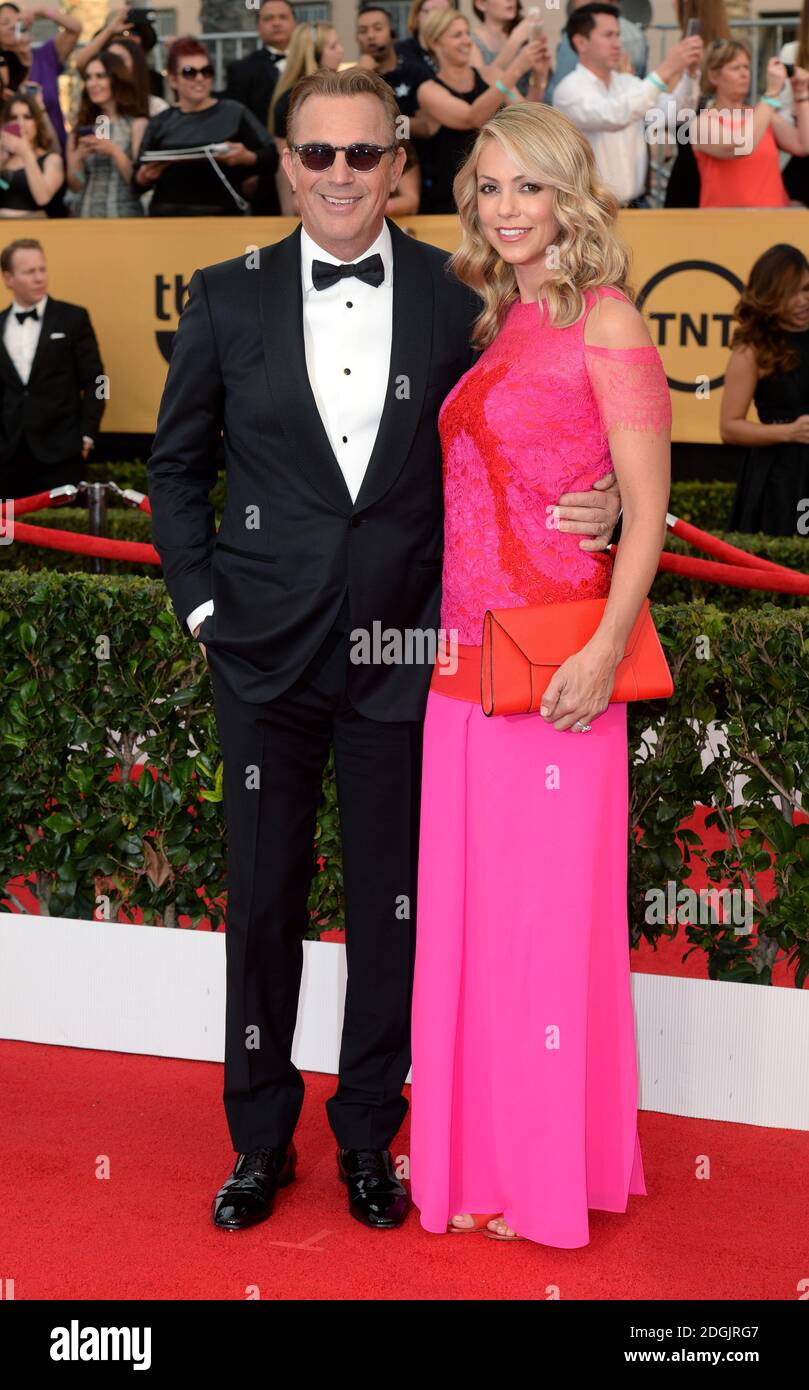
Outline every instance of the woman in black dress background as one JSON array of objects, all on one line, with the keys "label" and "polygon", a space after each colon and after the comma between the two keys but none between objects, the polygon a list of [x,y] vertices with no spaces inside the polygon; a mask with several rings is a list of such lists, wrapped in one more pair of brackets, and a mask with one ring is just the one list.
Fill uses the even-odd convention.
[{"label": "woman in black dress background", "polygon": [[[212,95],[214,70],[205,47],[193,38],[180,38],[173,43],[168,53],[168,78],[178,103],[150,119],[142,140],[134,177],[138,193],[153,186],[154,194],[148,210],[150,216],[237,215],[247,209],[239,189],[247,175],[274,174],[279,160],[273,139],[247,107],[233,100]],[[230,145],[226,153],[186,160],[142,162],[146,153],[222,143]]]},{"label": "woman in black dress background", "polygon": [[[724,443],[746,446],[729,524],[732,531],[778,535],[806,535],[809,514],[809,266],[806,255],[793,245],[776,244],[755,262],[735,312],[737,323],[731,342],[731,355],[726,374],[719,429]],[[746,420],[751,400],[755,402],[759,422]]]},{"label": "woman in black dress background", "polygon": [[473,145],[479,128],[503,105],[523,98],[515,86],[522,75],[536,67],[543,58],[545,44],[540,41],[526,43],[501,75],[500,86],[490,85],[470,61],[473,44],[467,19],[451,9],[430,12],[423,23],[422,36],[434,56],[438,74],[418,87],[419,108],[435,123],[435,133],[417,147],[422,165],[422,188],[420,214],[452,214],[456,211],[452,189],[454,177]]}]

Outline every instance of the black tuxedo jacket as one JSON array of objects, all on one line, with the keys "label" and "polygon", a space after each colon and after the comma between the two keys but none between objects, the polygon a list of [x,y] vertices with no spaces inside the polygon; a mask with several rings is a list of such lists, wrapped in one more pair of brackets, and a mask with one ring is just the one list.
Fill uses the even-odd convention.
[{"label": "black tuxedo jacket", "polygon": [[46,304],[38,342],[28,382],[23,383],[5,347],[4,338],[9,308],[0,313],[0,463],[10,459],[24,431],[32,456],[39,462],[50,465],[73,459],[81,452],[83,434],[97,439],[106,400],[97,398],[97,379],[104,370],[93,328],[87,310],[83,307],[49,297]]},{"label": "black tuxedo jacket", "polygon": [[226,96],[240,102],[250,110],[266,128],[271,98],[278,79],[277,67],[265,49],[261,47],[245,57],[234,61],[227,68]]},{"label": "black tuxedo jacket", "polygon": [[[393,333],[387,392],[379,430],[356,503],[352,501],[315,403],[307,372],[303,331],[299,228],[281,242],[260,249],[258,270],[241,257],[194,272],[176,334],[148,467],[154,542],[178,619],[183,626],[194,607],[212,597],[216,608],[199,632],[212,664],[238,696],[254,703],[279,696],[296,680],[329,632],[348,592],[352,628],[412,631],[438,628],[443,542],[442,466],[436,415],[446,395],[474,361],[470,327],[481,306],[476,296],[446,272],[446,253],[411,238],[389,221],[393,251]],[[410,664],[351,664],[349,693],[355,708],[372,718],[392,721],[422,718],[432,669],[411,656]],[[218,534],[208,494],[216,476],[220,433],[224,444],[227,502]]]}]

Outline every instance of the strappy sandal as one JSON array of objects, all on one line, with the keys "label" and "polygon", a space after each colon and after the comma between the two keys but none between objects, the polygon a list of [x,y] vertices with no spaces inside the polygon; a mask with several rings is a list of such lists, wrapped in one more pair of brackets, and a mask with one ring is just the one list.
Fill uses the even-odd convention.
[{"label": "strappy sandal", "polygon": [[485,1231],[487,1222],[502,1215],[501,1213],[487,1214],[483,1214],[465,1213],[465,1215],[471,1215],[473,1224],[470,1226],[457,1226],[449,1222],[447,1228],[447,1232],[464,1234],[475,1233]]},{"label": "strappy sandal", "polygon": [[[517,1233],[511,1234],[501,1234],[490,1229],[486,1226],[484,1230],[484,1234],[491,1239],[502,1241],[522,1241],[528,1238]],[[503,1218],[502,1214],[498,1214],[499,1219],[503,1220],[503,1224],[508,1225]],[[490,1220],[496,1218],[492,1217]]]}]

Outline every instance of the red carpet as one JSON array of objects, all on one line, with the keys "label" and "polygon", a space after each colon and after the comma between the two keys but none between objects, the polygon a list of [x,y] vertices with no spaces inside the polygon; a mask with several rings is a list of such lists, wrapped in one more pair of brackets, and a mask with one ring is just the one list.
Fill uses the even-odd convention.
[{"label": "red carpet", "polygon": [[[479,1236],[431,1235],[421,1229],[415,1209],[399,1231],[371,1232],[348,1215],[344,1189],[335,1176],[335,1148],[322,1105],[336,1083],[331,1076],[310,1075],[298,1132],[299,1178],[278,1196],[273,1218],[248,1232],[221,1233],[210,1222],[210,1200],[234,1163],[221,1103],[222,1067],[214,1064],[0,1041],[0,1069],[4,1111],[1,1164],[3,1229],[0,1277],[14,1279],[16,1300],[116,1298],[244,1300],[255,1286],[262,1299],[545,1299],[556,1285],[563,1300],[691,1299],[796,1300],[798,1281],[807,1275],[804,1211],[809,1203],[809,1134],[641,1113],[640,1130],[649,1196],[630,1198],[627,1215],[592,1212],[590,1245],[565,1252],[527,1243],[503,1244]],[[392,1146],[394,1156],[408,1153],[407,1124]],[[710,1158],[710,1181],[694,1177],[702,1154]],[[96,1175],[108,1163],[109,1178]]]}]

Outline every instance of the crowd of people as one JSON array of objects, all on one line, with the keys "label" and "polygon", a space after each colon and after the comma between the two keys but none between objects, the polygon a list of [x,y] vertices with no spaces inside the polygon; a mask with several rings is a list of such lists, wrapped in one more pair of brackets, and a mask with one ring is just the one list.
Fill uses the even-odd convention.
[{"label": "crowd of people", "polygon": [[[392,88],[403,119],[398,135],[407,153],[406,167],[387,213],[454,214],[453,180],[480,128],[500,107],[527,102],[551,104],[570,118],[590,142],[601,178],[623,207],[784,207],[809,205],[809,0],[803,7],[798,38],[770,59],[762,76],[763,94],[752,104],[752,51],[744,37],[733,38],[723,0],[674,0],[674,18],[681,34],[651,68],[648,39],[642,28],[620,14],[620,4],[575,3],[554,55],[538,7],[523,13],[521,0],[474,0],[472,23],[448,0],[412,0],[406,37],[399,37],[385,5],[363,0],[355,19],[356,66],[373,70]],[[80,49],[81,21],[66,12],[0,3],[0,217],[296,214],[294,196],[280,159],[287,142],[287,112],[293,87],[305,75],[352,66],[336,28],[328,23],[297,22],[290,0],[265,0],[258,13],[256,50],[230,64],[220,91],[210,50],[195,36],[178,37],[169,45],[165,75],[151,64],[158,37],[150,24],[122,8]],[[59,100],[59,78],[71,56],[82,85],[78,101],[66,120]],[[59,28],[55,36],[33,47],[29,31],[37,18],[48,18]],[[664,196],[650,199],[650,151],[663,171]]]}]

